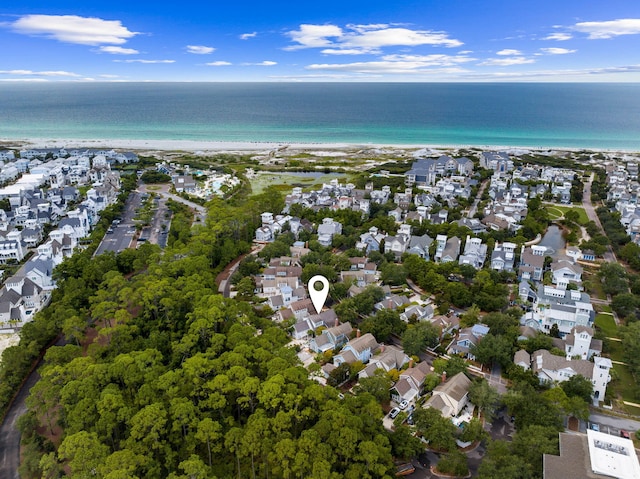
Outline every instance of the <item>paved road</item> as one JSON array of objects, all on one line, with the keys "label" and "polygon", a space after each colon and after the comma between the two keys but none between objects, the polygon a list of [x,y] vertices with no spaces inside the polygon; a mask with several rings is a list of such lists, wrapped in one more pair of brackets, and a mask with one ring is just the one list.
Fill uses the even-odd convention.
[{"label": "paved road", "polygon": [[19,479],[18,468],[20,464],[20,439],[21,435],[17,427],[17,421],[27,410],[25,402],[30,390],[40,377],[36,370],[27,380],[15,400],[12,406],[9,410],[4,421],[0,427],[0,478],[5,479]]},{"label": "paved road", "polygon": [[137,211],[141,205],[140,193],[133,191],[129,195],[123,213],[121,222],[117,225],[111,225],[112,233],[106,233],[96,251],[94,255],[98,255],[108,251],[118,253],[130,247],[132,241],[135,234],[135,224],[133,220]]},{"label": "paved road", "polygon": [[[591,201],[591,186],[595,175],[592,173],[588,181],[584,183],[582,205],[585,210],[590,221],[594,221],[601,231],[606,234],[599,219],[599,218]],[[617,262],[617,259],[610,245],[609,245],[603,257],[606,262]]]},{"label": "paved road", "polygon": [[483,182],[478,191],[476,198],[473,203],[467,215],[467,218],[472,218],[475,216],[479,202],[480,202],[482,195],[486,187],[489,183],[491,179],[488,179]]},{"label": "paved road", "polygon": [[169,198],[175,201],[186,205],[195,210],[194,222],[204,222],[207,214],[207,209],[199,204],[190,201],[169,192],[170,186],[169,184],[158,184],[152,185],[152,189],[147,189],[146,185],[141,185],[139,189],[142,192],[155,193],[160,195],[165,198]]},{"label": "paved road", "polygon": [[610,416],[600,413],[593,413],[590,415],[589,422],[600,424],[600,431],[603,432],[618,435],[620,429],[624,429],[630,432],[634,432],[640,429],[640,421],[635,420],[628,418],[623,418],[615,416]]}]

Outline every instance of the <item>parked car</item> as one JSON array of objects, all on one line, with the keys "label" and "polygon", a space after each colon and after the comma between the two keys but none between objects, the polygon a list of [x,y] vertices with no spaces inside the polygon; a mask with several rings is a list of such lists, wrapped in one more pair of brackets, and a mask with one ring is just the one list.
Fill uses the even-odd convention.
[{"label": "parked car", "polygon": [[402,410],[406,409],[408,405],[408,401],[404,400],[401,403],[400,401],[399,408]]},{"label": "parked car", "polygon": [[395,407],[390,411],[389,416],[391,419],[395,419],[398,415],[400,413],[400,409]]},{"label": "parked car", "polygon": [[599,425],[596,423],[591,423],[590,425],[590,429],[591,429],[598,432],[600,431]]},{"label": "parked car", "polygon": [[623,429],[621,429],[620,432],[620,436],[627,439],[631,439],[630,434],[629,432]]}]

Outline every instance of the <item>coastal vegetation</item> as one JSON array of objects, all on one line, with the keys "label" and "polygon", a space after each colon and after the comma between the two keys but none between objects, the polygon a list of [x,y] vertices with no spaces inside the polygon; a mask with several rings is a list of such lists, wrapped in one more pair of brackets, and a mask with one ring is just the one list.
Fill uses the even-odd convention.
[{"label": "coastal vegetation", "polygon": [[[14,377],[0,365],[0,401],[13,392],[35,360],[60,333],[59,341],[46,352],[41,378],[28,399],[29,412],[19,421],[24,443],[22,477],[171,478],[250,477],[385,478],[394,475],[394,459],[414,457],[427,447],[442,454],[436,470],[456,476],[469,473],[466,456],[455,441],[485,441],[488,451],[477,474],[481,479],[542,478],[542,454],[558,454],[558,434],[567,418],[588,419],[592,383],[577,377],[560,385],[541,384],[535,375],[513,364],[513,354],[523,346],[529,353],[542,348],[553,350],[551,337],[544,334],[522,341],[519,321],[525,308],[517,299],[516,274],[462,265],[427,261],[418,256],[371,252],[368,259],[376,264],[383,284],[402,294],[419,294],[432,300],[438,314],[451,314],[457,307],[462,328],[483,322],[490,330],[480,343],[470,349],[473,371],[499,367],[510,380],[508,391],[500,398],[486,380],[474,379],[469,394],[479,412],[462,430],[432,409],[417,408],[407,426],[408,413],[400,413],[389,430],[381,422],[390,403],[390,386],[401,373],[396,370],[365,378],[351,389],[363,364],[342,364],[328,374],[327,388],[311,378],[321,365],[303,367],[288,336],[290,323],[272,321],[272,312],[255,294],[255,275],[273,258],[289,255],[294,240],[304,241],[310,252],[300,259],[303,283],[319,273],[331,280],[331,304],[339,318],[380,341],[400,341],[405,352],[415,359],[427,348],[442,352],[441,342],[452,339],[430,323],[400,319],[401,310],[374,310],[385,294],[379,286],[370,286],[349,298],[349,284],[338,282],[339,272],[350,269],[350,258],[363,255],[355,246],[357,236],[374,226],[393,235],[397,223],[388,215],[391,205],[372,204],[369,218],[352,210],[312,209],[292,204],[289,213],[317,224],[329,216],[343,224],[342,234],[335,235],[331,247],[322,246],[311,232],[301,231],[296,239],[288,226],[256,255],[248,255],[262,211],[280,212],[284,205],[280,188],[265,184],[260,194],[251,196],[248,189],[238,189],[231,198],[209,200],[207,220],[193,226],[193,212],[183,204],[168,200],[172,218],[166,250],[152,245],[94,258],[95,245],[67,260],[55,271],[58,284],[53,303],[23,329],[21,345],[6,351],[2,364],[18,365]],[[637,320],[640,279],[617,264],[603,264],[591,280],[612,297],[611,308],[626,321],[620,353],[634,376],[640,374],[640,324]],[[560,210],[564,227],[572,233],[582,225],[597,245],[605,246],[581,207],[548,207],[538,198],[532,198],[520,231],[490,231],[478,235],[490,248],[507,239],[519,247],[544,232]],[[435,359],[424,390],[432,391],[443,377],[472,372],[462,356]],[[466,236],[471,230],[454,222],[439,224],[413,221],[413,234]],[[516,431],[511,441],[492,441],[482,427],[498,416],[511,417]],[[244,256],[230,281],[238,294],[234,300],[219,295],[215,278],[227,264]],[[639,250],[613,231],[619,254],[635,269]],[[403,189],[403,177],[370,177],[364,174],[351,177],[361,187],[368,181]],[[120,203],[106,212],[93,237],[97,238],[119,213]],[[595,321],[608,334],[619,330],[600,315]],[[461,218],[463,204],[447,206],[450,220]],[[615,215],[598,211],[612,229]],[[406,164],[379,167],[400,172]],[[323,364],[330,360],[330,351],[318,358]],[[216,160],[230,164],[236,159],[223,157]],[[123,180],[130,190],[134,177]]]}]

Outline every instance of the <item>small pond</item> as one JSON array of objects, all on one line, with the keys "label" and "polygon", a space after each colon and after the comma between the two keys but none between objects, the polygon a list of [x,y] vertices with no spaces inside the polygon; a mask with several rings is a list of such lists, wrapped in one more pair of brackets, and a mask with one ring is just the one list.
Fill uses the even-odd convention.
[{"label": "small pond", "polygon": [[548,255],[555,259],[566,247],[566,242],[562,236],[562,232],[560,228],[556,225],[551,225],[543,237],[539,245],[547,247],[547,255]]}]

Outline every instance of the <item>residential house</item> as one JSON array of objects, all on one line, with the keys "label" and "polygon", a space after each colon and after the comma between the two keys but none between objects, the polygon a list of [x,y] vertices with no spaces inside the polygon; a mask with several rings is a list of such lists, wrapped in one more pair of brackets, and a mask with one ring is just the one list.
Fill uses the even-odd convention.
[{"label": "residential house", "polygon": [[195,193],[197,184],[195,180],[192,175],[183,175],[177,176],[173,179],[173,184],[176,192],[181,193],[183,192],[188,193]]},{"label": "residential house", "polygon": [[572,290],[567,290],[541,285],[534,295],[534,302],[532,310],[524,314],[520,321],[524,325],[549,333],[553,324],[557,325],[561,338],[570,333],[576,326],[586,326],[591,327],[595,318],[595,312],[590,300],[589,295],[583,292]]},{"label": "residential house", "polygon": [[368,254],[372,251],[379,251],[382,241],[385,239],[386,235],[379,232],[378,227],[372,226],[367,233],[360,235],[360,241],[356,245],[356,249],[361,250],[366,254]]},{"label": "residential house", "polygon": [[439,411],[443,417],[454,417],[460,414],[460,413],[469,402],[468,397],[469,389],[471,385],[471,381],[462,371],[445,382],[439,385],[433,390],[432,395],[426,402],[423,407],[428,408],[433,408]]},{"label": "residential house", "polygon": [[381,370],[387,373],[393,370],[399,371],[410,359],[402,349],[396,346],[390,345],[380,345],[378,353],[371,357],[369,362],[365,368],[358,373],[358,378],[361,379],[367,377],[375,377],[376,371]]},{"label": "residential house", "polygon": [[602,340],[594,338],[594,333],[593,329],[587,326],[575,326],[572,330],[562,341],[564,343],[564,347],[567,359],[578,358],[590,361],[593,356],[599,356],[602,352]]},{"label": "residential house", "polygon": [[332,218],[324,218],[322,224],[318,226],[318,241],[321,245],[326,247],[331,246],[333,236],[342,233],[342,224],[336,221]]},{"label": "residential house", "polygon": [[335,312],[333,309],[328,309],[318,314],[309,316],[300,320],[294,324],[292,335],[294,339],[304,339],[308,337],[308,331],[315,331],[320,328],[325,327],[341,326]]},{"label": "residential house", "polygon": [[559,455],[549,454],[543,454],[543,479],[605,479],[609,478],[626,479],[633,479],[640,478],[640,464],[633,440],[603,432],[587,429],[586,434],[572,431],[559,433]]},{"label": "residential house", "polygon": [[374,309],[377,311],[384,309],[395,310],[402,307],[409,305],[410,301],[406,296],[394,294],[385,298],[379,302],[374,305]]},{"label": "residential house", "polygon": [[409,243],[409,246],[406,252],[409,254],[415,254],[419,256],[424,259],[429,260],[429,249],[434,240],[426,234],[421,236],[412,236]]},{"label": "residential house", "polygon": [[480,159],[480,167],[492,170],[499,174],[505,174],[514,169],[514,163],[506,152],[482,152]]},{"label": "residential house", "polygon": [[473,347],[477,345],[481,341],[483,337],[487,335],[489,331],[489,326],[480,323],[470,327],[464,328],[460,330],[456,339],[452,342],[447,350],[448,354],[457,354],[471,360],[475,360],[475,357],[471,351]]},{"label": "residential house", "polygon": [[537,350],[530,356],[530,367],[526,367],[526,355],[521,353],[519,359],[520,364],[525,363],[525,370],[531,369],[538,377],[541,383],[554,383],[567,381],[572,377],[579,374],[593,383],[593,396],[595,400],[600,401],[604,399],[607,385],[611,378],[609,373],[612,367],[611,359],[594,356],[593,362],[582,359],[566,359],[565,357],[553,355],[548,350]]},{"label": "residential house", "polygon": [[379,346],[374,336],[370,332],[351,340],[347,343],[337,355],[335,355],[333,361],[334,365],[339,366],[344,363],[352,364],[359,361],[364,364],[368,363],[370,359]]},{"label": "residential house", "polygon": [[439,336],[441,341],[445,334],[452,334],[459,329],[459,318],[456,316],[452,316],[438,315],[431,318],[430,322],[440,330],[440,334]]},{"label": "residential house", "polygon": [[401,312],[400,317],[404,322],[417,321],[430,320],[434,314],[434,310],[432,304],[422,305],[411,304],[407,307]]},{"label": "residential house", "polygon": [[325,330],[319,335],[312,339],[309,346],[311,350],[317,353],[321,353],[323,352],[337,349],[348,342],[348,341],[353,329],[350,323],[346,322],[329,328]]},{"label": "residential house", "polygon": [[404,400],[408,402],[415,400],[416,398],[420,396],[426,377],[429,373],[431,368],[429,364],[425,361],[419,363],[415,366],[411,366],[405,370],[401,372],[398,380],[391,389],[391,398],[398,403]]},{"label": "residential house", "polygon": [[23,259],[27,251],[23,244],[21,231],[14,229],[3,235],[0,235],[0,264],[6,264],[10,262],[18,263]]},{"label": "residential house", "polygon": [[446,245],[439,259],[441,263],[453,262],[457,260],[460,252],[461,240],[457,237],[452,237],[447,240]]},{"label": "residential house", "polygon": [[566,289],[569,284],[580,284],[583,271],[583,268],[579,265],[571,261],[567,259],[561,258],[551,263],[552,280],[553,284],[556,284],[559,289]]},{"label": "residential house", "polygon": [[513,271],[515,255],[516,244],[508,242],[501,243],[503,244],[496,243],[491,258],[491,268],[497,271]]},{"label": "residential house", "polygon": [[546,247],[542,246],[535,245],[528,247],[523,247],[520,260],[519,275],[520,279],[525,280],[542,281],[544,268],[544,259],[546,251]]},{"label": "residential house", "polygon": [[480,269],[483,267],[487,252],[487,245],[482,243],[481,238],[471,238],[467,235],[464,252],[459,259],[459,265],[467,264],[472,266],[476,269]]}]

